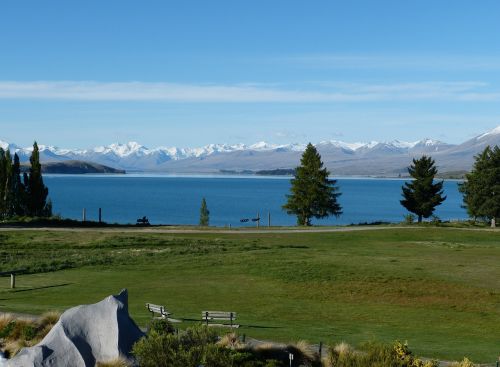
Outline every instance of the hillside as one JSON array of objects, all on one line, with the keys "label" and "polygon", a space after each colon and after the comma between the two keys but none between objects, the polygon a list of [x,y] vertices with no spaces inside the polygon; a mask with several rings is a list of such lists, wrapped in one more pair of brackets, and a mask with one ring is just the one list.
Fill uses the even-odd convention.
[{"label": "hillside", "polygon": [[[46,162],[42,163],[42,172],[52,174],[124,174],[126,170],[117,169],[107,166],[95,163],[82,161],[72,160],[56,162]],[[28,165],[23,164],[23,169],[27,169]]]}]

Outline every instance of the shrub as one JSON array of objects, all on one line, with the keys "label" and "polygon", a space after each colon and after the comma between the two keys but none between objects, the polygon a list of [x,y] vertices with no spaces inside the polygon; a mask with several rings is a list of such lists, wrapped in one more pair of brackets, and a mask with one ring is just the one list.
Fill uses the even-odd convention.
[{"label": "shrub", "polygon": [[160,319],[153,319],[150,323],[148,327],[148,331],[151,332],[153,331],[160,335],[167,334],[171,334],[175,333],[175,329],[173,326],[167,319],[162,318]]},{"label": "shrub", "polygon": [[434,215],[431,218],[431,224],[438,226],[442,222],[440,218],[438,216]]},{"label": "shrub", "polygon": [[165,367],[170,366],[174,367],[178,366],[181,367],[184,359],[180,360],[178,365],[177,362],[179,355],[178,351],[180,342],[177,337],[173,335],[167,334],[162,335],[153,331],[146,336],[140,339],[133,347],[132,353],[136,357],[138,364],[142,367]]},{"label": "shrub", "polygon": [[21,330],[21,338],[27,341],[30,341],[34,339],[37,333],[37,330],[33,325],[29,324],[24,324]]},{"label": "shrub", "polygon": [[386,367],[438,367],[437,361],[423,361],[415,357],[409,349],[407,343],[403,343],[396,341],[392,346],[390,345],[372,342],[362,345],[359,352],[355,350],[346,343],[342,343],[329,349],[329,354],[327,360],[327,365],[331,367],[363,367],[367,366]]},{"label": "shrub", "polygon": [[465,356],[463,360],[459,362],[454,362],[452,365],[451,363],[451,367],[475,367],[475,364],[467,358]]},{"label": "shrub", "polygon": [[126,358],[122,357],[119,357],[112,360],[107,361],[103,362],[98,362],[96,363],[96,367],[131,367],[132,365]]},{"label": "shrub", "polygon": [[225,366],[228,364],[220,364],[231,360],[230,350],[215,344],[218,338],[214,330],[204,326],[195,326],[187,329],[183,334],[179,336],[164,332],[158,332],[153,329],[151,329],[148,335],[140,340],[134,345],[132,353],[133,353],[141,367],[161,367],[165,366],[177,367],[194,366],[203,365],[207,367]]},{"label": "shrub", "polygon": [[3,326],[0,331],[0,338],[6,338],[10,335],[14,328],[16,324],[17,323],[13,320],[11,320]]},{"label": "shrub", "polygon": [[232,333],[225,334],[217,343],[220,347],[221,346],[235,350],[240,349],[242,349],[244,345],[240,341],[239,337],[236,333],[232,332]]},{"label": "shrub", "polygon": [[1,335],[3,331],[14,319],[13,315],[7,313],[5,314],[0,315],[0,337],[4,337]]},{"label": "shrub", "polygon": [[411,214],[408,214],[404,216],[404,223],[408,225],[410,225],[414,223],[416,218],[415,215]]}]

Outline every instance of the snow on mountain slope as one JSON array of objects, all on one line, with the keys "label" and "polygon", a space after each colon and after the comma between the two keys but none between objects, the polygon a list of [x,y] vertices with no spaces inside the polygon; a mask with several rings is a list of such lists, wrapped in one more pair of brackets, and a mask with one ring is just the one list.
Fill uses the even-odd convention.
[{"label": "snow on mountain slope", "polygon": [[[201,147],[190,148],[168,147],[149,148],[136,142],[129,142],[125,144],[116,143],[89,149],[64,149],[48,145],[39,145],[41,161],[81,160],[132,171],[197,172],[217,172],[222,169],[235,170],[248,170],[286,168],[295,167],[299,162],[301,153],[306,148],[306,144],[296,143],[278,145],[262,141],[251,145],[239,144],[211,144]],[[390,172],[403,171],[411,158],[424,154],[431,154],[441,168],[468,169],[472,163],[474,155],[480,152],[487,145],[500,145],[500,126],[488,132],[482,134],[459,145],[453,145],[429,138],[413,142],[395,140],[387,142],[349,143],[336,140],[322,141],[316,145],[327,167],[341,170],[343,174],[355,173],[378,174]],[[33,147],[22,148],[0,139],[0,147],[17,153],[22,161],[28,161]]]}]

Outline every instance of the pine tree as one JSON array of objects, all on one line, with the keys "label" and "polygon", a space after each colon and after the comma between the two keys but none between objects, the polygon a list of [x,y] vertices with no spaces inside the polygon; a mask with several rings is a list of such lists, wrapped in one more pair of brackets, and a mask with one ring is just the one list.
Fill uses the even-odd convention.
[{"label": "pine tree", "polygon": [[8,149],[5,154],[5,161],[4,165],[5,169],[5,185],[3,202],[4,202],[5,213],[5,217],[9,218],[14,215],[14,204],[15,198],[14,200],[13,183],[13,167],[11,155]]},{"label": "pine tree", "polygon": [[203,198],[201,204],[200,210],[200,214],[199,225],[202,226],[208,226],[209,224],[209,216],[210,212],[209,212],[205,198]]},{"label": "pine tree", "polygon": [[33,151],[30,160],[30,164],[29,175],[24,174],[24,178],[26,190],[26,203],[27,215],[34,217],[35,216],[44,216],[47,211],[45,207],[48,194],[48,188],[44,185],[41,170],[41,165],[39,159],[39,150],[36,141],[33,146]]},{"label": "pine tree", "polygon": [[424,155],[419,159],[413,159],[413,164],[407,169],[413,180],[404,184],[402,191],[403,198],[400,202],[407,210],[417,215],[419,224],[423,218],[427,218],[432,215],[436,207],[442,203],[446,198],[443,194],[443,181],[434,183],[434,179],[437,173],[434,160],[430,157]]},{"label": "pine tree", "polygon": [[297,215],[297,224],[309,226],[313,217],[318,219],[327,217],[334,214],[337,217],[342,214],[342,209],[337,199],[341,195],[336,186],[336,180],[329,179],[330,172],[324,167],[320,155],[315,147],[309,142],[301,158],[300,166],[296,168],[294,178],[291,182],[291,194],[287,196],[287,203],[282,207],[289,214]]},{"label": "pine tree", "polygon": [[493,149],[488,146],[484,151],[475,157],[475,162],[472,171],[466,175],[466,180],[461,184],[459,184],[459,190],[463,195],[463,201],[469,215],[475,219],[480,218],[491,220],[492,226],[496,226],[496,218],[500,218],[500,149],[497,145]]},{"label": "pine tree", "polygon": [[19,156],[15,152],[14,157],[14,162],[12,168],[12,184],[11,188],[13,197],[13,215],[22,216],[26,214],[25,205],[25,189],[23,184],[21,181],[21,173]]},{"label": "pine tree", "polygon": [[0,218],[5,218],[7,210],[5,200],[5,191],[7,183],[6,160],[6,155],[4,149],[0,147]]}]

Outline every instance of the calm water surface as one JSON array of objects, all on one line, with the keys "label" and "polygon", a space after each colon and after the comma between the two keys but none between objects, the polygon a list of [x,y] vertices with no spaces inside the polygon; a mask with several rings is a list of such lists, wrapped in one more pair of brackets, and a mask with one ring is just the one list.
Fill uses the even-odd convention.
[{"label": "calm water surface", "polygon": [[[98,207],[102,208],[103,220],[109,223],[134,223],[138,217],[147,216],[152,224],[198,224],[201,199],[205,196],[210,212],[210,225],[250,226],[254,223],[240,223],[240,219],[256,217],[260,213],[263,223],[267,225],[267,216],[270,212],[273,225],[294,225],[296,221],[295,217],[287,215],[280,207],[285,203],[290,186],[290,179],[279,177],[266,178],[246,177],[194,177],[165,176],[157,175],[45,175],[44,179],[54,206],[54,212],[68,218],[81,219],[82,209],[86,207],[88,220],[98,220]],[[338,185],[342,194],[339,199],[344,212],[338,219],[333,217],[323,220],[314,220],[314,224],[347,224],[378,221],[401,222],[406,212],[399,203],[403,180],[391,179],[361,179],[343,178],[338,180]],[[434,213],[442,219],[467,219],[466,211],[460,207],[462,198],[457,188],[457,181],[445,181],[445,192],[447,199]]]}]

